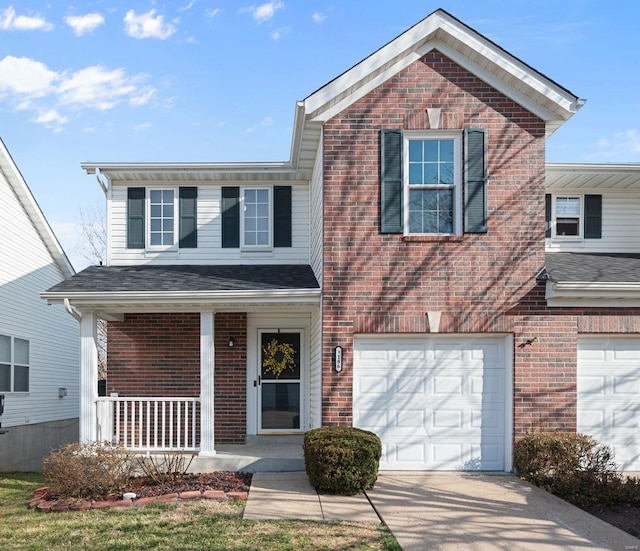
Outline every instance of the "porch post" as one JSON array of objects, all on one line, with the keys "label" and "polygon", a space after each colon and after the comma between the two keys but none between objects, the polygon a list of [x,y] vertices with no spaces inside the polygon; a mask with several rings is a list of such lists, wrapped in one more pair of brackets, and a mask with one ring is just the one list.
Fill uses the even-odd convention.
[{"label": "porch post", "polygon": [[201,366],[200,375],[201,384],[200,395],[201,402],[200,407],[200,456],[210,456],[215,455],[214,438],[214,345],[214,311],[201,312],[200,334],[200,349],[201,353],[200,362]]},{"label": "porch post", "polygon": [[96,441],[97,433],[97,413],[96,406],[98,375],[97,323],[97,315],[92,312],[82,313],[80,325],[80,406],[79,429],[79,439],[81,443],[90,443]]}]

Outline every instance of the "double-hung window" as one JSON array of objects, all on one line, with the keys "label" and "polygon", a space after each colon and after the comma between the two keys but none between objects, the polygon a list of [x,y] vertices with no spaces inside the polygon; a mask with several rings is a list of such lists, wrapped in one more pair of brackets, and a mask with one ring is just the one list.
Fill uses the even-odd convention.
[{"label": "double-hung window", "polygon": [[461,139],[459,134],[449,134],[435,133],[430,136],[407,134],[405,136],[405,168],[404,172],[405,202],[405,233],[414,235],[429,234],[461,234]]},{"label": "double-hung window", "polygon": [[582,204],[581,197],[555,197],[555,222],[556,236],[581,237],[581,226]]},{"label": "double-hung window", "polygon": [[242,245],[245,247],[271,247],[271,199],[270,188],[243,188],[241,197],[242,205]]},{"label": "double-hung window", "polygon": [[196,248],[198,219],[197,214],[197,187],[163,188],[149,189],[143,188],[127,188],[127,247],[131,249],[172,250],[178,248]]},{"label": "double-hung window", "polygon": [[29,340],[4,335],[0,335],[0,392],[29,392],[29,367],[30,363],[29,352]]},{"label": "double-hung window", "polygon": [[575,195],[567,194],[547,194],[545,207],[546,215],[546,237],[571,240],[586,239],[600,239],[602,235],[602,195],[596,194]]},{"label": "double-hung window", "polygon": [[171,189],[151,189],[149,192],[149,246],[166,248],[175,246],[176,224],[176,204],[175,190]]}]

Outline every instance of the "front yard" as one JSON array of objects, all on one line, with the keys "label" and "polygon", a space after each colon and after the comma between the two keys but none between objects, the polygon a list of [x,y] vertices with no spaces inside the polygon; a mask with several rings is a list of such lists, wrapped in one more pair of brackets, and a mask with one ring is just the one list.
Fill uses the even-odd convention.
[{"label": "front yard", "polygon": [[305,551],[318,550],[401,551],[395,539],[383,525],[345,522],[271,521],[250,521],[242,519],[243,502],[220,502],[205,500],[174,505],[153,505],[142,508],[106,509],[82,512],[44,513],[26,507],[35,489],[45,485],[45,480],[37,473],[0,473],[0,549],[23,550],[48,550],[53,548],[113,550],[138,549],[157,549],[178,550],[183,549],[242,550]]}]

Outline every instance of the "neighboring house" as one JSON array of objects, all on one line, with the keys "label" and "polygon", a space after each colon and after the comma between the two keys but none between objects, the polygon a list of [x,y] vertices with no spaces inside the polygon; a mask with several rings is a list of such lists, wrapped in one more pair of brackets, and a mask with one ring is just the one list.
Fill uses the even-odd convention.
[{"label": "neighboring house", "polygon": [[[640,309],[635,309],[640,279],[632,254],[640,226],[632,214],[639,167],[600,167],[578,166],[550,165],[545,189],[545,140],[580,108],[584,101],[440,9],[296,105],[291,160],[281,163],[83,163],[84,170],[100,177],[107,196],[108,256],[106,265],[87,269],[43,294],[52,303],[68,300],[82,316],[81,439],[115,438],[133,449],[195,449],[203,456],[213,455],[219,443],[242,443],[255,434],[267,438],[328,425],[354,425],[380,434],[384,448],[381,469],[455,469],[511,471],[513,441],[532,431],[585,429],[614,447],[625,468],[640,468],[639,400],[640,386]],[[108,320],[108,394],[96,403],[95,323],[99,316]],[[592,255],[581,261],[576,253],[616,252],[612,260]],[[548,207],[549,254],[545,259],[545,203]],[[279,378],[264,367],[286,367]],[[293,348],[293,366],[282,355]]]},{"label": "neighboring house", "polygon": [[0,419],[7,433],[0,436],[0,471],[36,471],[40,469],[42,458],[54,448],[78,439],[79,397],[79,355],[78,322],[72,318],[62,305],[49,305],[39,297],[42,291],[72,276],[75,272],[4,144],[0,140],[0,395],[4,396],[4,412]]}]

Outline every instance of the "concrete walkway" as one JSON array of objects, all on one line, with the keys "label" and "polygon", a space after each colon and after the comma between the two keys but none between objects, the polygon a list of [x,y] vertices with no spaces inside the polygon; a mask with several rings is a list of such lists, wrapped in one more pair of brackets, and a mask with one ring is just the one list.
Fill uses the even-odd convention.
[{"label": "concrete walkway", "polygon": [[445,550],[560,550],[576,551],[586,549],[631,551],[640,549],[640,540],[511,475],[467,473],[380,473],[374,489],[354,497],[320,495],[310,486],[306,473],[255,473],[243,518],[260,520],[273,519],[342,520],[386,523],[404,551]]},{"label": "concrete walkway", "polygon": [[247,502],[244,512],[244,518],[257,520],[284,519],[317,520],[315,521],[345,520],[361,522],[381,522],[365,495],[351,496],[319,495],[311,485],[305,472],[294,472],[292,473],[254,473]]}]

